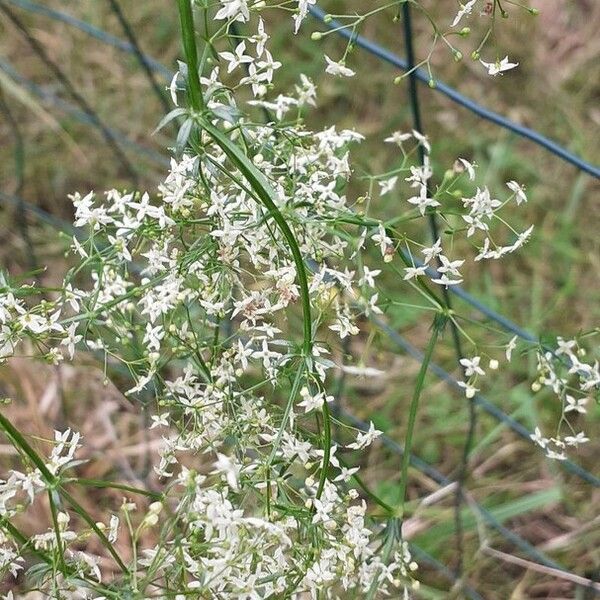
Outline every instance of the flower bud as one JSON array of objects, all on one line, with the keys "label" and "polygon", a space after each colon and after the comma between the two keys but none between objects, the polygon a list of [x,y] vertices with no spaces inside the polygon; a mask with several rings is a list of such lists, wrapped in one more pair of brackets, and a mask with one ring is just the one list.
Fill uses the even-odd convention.
[{"label": "flower bud", "polygon": [[155,501],[149,505],[149,512],[153,514],[159,514],[162,510],[163,506],[161,502],[157,501]]}]

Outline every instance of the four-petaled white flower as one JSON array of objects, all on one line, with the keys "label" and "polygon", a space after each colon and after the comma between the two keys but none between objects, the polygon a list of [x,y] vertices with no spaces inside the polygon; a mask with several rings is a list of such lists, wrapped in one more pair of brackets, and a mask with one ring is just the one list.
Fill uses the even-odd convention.
[{"label": "four-petaled white flower", "polygon": [[461,7],[454,19],[450,27],[455,27],[459,23],[463,16],[471,14],[473,7],[478,0],[470,0],[465,4],[460,4]]},{"label": "four-petaled white flower", "polygon": [[344,62],[336,62],[332,60],[326,55],[323,55],[327,63],[326,72],[327,73],[337,76],[352,77],[356,73],[349,68],[345,66]]},{"label": "four-petaled white flower", "polygon": [[398,176],[393,176],[389,178],[378,182],[380,189],[380,195],[382,196],[388,193],[394,189],[398,180]]},{"label": "four-petaled white flower", "polygon": [[488,63],[480,60],[481,64],[488,70],[488,75],[495,76],[501,74],[505,71],[512,69],[518,66],[519,63],[510,63],[507,55],[502,60],[498,60],[493,63]]},{"label": "four-petaled white flower", "polygon": [[244,22],[249,20],[250,16],[247,0],[220,0],[221,4],[224,6],[216,13],[214,18],[218,20],[223,19],[232,19],[235,21],[239,21]]},{"label": "four-petaled white flower", "polygon": [[229,63],[227,69],[227,73],[230,73],[236,68],[242,64],[252,63],[255,60],[250,56],[244,54],[246,49],[245,41],[241,41],[236,47],[233,53],[231,52],[220,52],[219,55],[220,56]]},{"label": "four-petaled white flower", "polygon": [[507,187],[515,194],[516,201],[519,206],[522,203],[527,202],[527,197],[523,187],[515,181],[511,180],[506,183]]}]

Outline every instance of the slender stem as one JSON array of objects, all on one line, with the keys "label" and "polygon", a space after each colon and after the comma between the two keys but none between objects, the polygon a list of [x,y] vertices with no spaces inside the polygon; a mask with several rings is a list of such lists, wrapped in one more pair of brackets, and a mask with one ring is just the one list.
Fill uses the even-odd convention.
[{"label": "slender stem", "polygon": [[201,124],[203,128],[218,145],[244,176],[251,186],[253,190],[273,218],[288,244],[294,261],[300,292],[303,314],[303,351],[305,359],[309,359],[312,354],[312,319],[307,274],[299,245],[290,227],[276,204],[277,195],[262,173],[258,170],[240,148],[236,145],[221,131],[203,118]]},{"label": "slender stem", "polygon": [[[467,473],[468,459],[474,440],[476,428],[476,410],[474,400],[470,398],[468,408],[468,430],[458,471],[454,511],[455,515],[457,562],[456,572],[459,577],[463,569],[463,527],[461,510],[462,500],[462,493]],[[404,2],[402,6],[405,45],[407,57],[407,66],[409,70],[409,95],[414,127],[419,133],[423,133],[423,129],[417,87],[417,75],[414,69],[415,63],[410,6],[408,2]],[[450,324],[450,329],[456,356],[458,363],[464,356],[458,329],[453,320]],[[433,211],[428,218],[432,241],[435,242],[439,237],[439,230],[436,215]],[[452,304],[448,288],[443,288],[442,293],[444,306],[448,312],[452,310]],[[421,143],[419,150],[421,165],[425,163],[425,149]],[[438,256],[438,268],[440,264]]]},{"label": "slender stem", "polygon": [[41,457],[37,453],[29,444],[22,434],[0,413],[0,427],[5,433],[13,445],[24,453],[38,469],[46,483],[53,485],[56,483],[56,477],[49,471]]},{"label": "slender stem", "polygon": [[182,34],[183,45],[188,69],[187,75],[189,100],[191,107],[196,111],[201,113],[204,109],[204,103],[198,69],[198,59],[193,16],[191,0],[178,0],[179,11]]},{"label": "slender stem", "polygon": [[71,506],[74,511],[83,519],[99,538],[102,543],[113,557],[117,563],[119,567],[125,574],[129,574],[129,570],[123,561],[117,553],[113,546],[104,533],[98,526],[92,517],[87,512],[64,488],[60,488],[59,492],[63,497]]},{"label": "slender stem", "polygon": [[84,486],[98,488],[107,488],[123,490],[134,494],[138,494],[146,496],[156,500],[161,500],[165,496],[161,493],[134,487],[116,482],[80,478],[72,479],[72,483],[76,483]]},{"label": "slender stem", "polygon": [[432,333],[425,351],[415,386],[409,410],[409,414],[407,428],[404,445],[404,452],[402,458],[399,500],[399,513],[400,519],[404,517],[409,464],[410,462],[412,442],[420,396],[424,387],[425,379],[428,368],[439,333],[443,327],[446,319],[445,315],[437,314],[434,320],[432,328]]}]

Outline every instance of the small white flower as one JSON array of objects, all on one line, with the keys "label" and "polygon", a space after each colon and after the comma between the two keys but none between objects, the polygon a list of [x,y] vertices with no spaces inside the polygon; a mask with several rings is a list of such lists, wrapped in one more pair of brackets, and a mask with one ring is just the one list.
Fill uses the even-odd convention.
[{"label": "small white flower", "polygon": [[170,84],[167,89],[168,89],[173,103],[176,106],[180,106],[178,105],[177,90],[177,80],[179,76],[179,70],[173,76],[171,80]]},{"label": "small white flower", "polygon": [[347,445],[346,447],[350,449],[362,449],[372,444],[373,441],[382,435],[382,431],[376,430],[374,426],[373,422],[370,422],[369,428],[367,432],[359,432],[355,442]]},{"label": "small white flower", "polygon": [[409,280],[421,276],[425,274],[428,266],[424,266],[414,267],[404,267],[405,274],[403,278],[405,280]]},{"label": "small white flower", "polygon": [[241,41],[236,47],[233,53],[231,52],[220,52],[219,55],[220,56],[229,63],[227,69],[227,73],[230,73],[236,68],[242,64],[252,63],[255,60],[250,56],[244,54],[246,47],[245,42]]},{"label": "small white flower", "polygon": [[513,350],[516,348],[516,344],[517,342],[518,336],[515,335],[509,342],[506,347],[506,351],[505,353],[507,361],[511,360]]},{"label": "small white flower", "polygon": [[456,383],[458,384],[457,385],[465,390],[465,394],[466,398],[471,399],[475,397],[476,393],[480,390],[470,383],[468,382],[464,382],[460,381]]},{"label": "small white flower", "polygon": [[518,66],[519,63],[513,63],[509,62],[508,55],[500,61],[497,60],[495,63],[488,63],[480,60],[481,64],[488,70],[488,75],[495,76],[501,74],[505,71],[512,69]]},{"label": "small white flower", "polygon": [[472,359],[464,358],[459,361],[464,368],[466,377],[470,377],[476,374],[485,375],[485,371],[480,367],[481,356],[474,356]]},{"label": "small white flower", "polygon": [[455,27],[465,15],[470,15],[472,11],[473,7],[478,0],[470,0],[465,4],[460,4],[461,7],[454,19],[450,27]]},{"label": "small white flower", "polygon": [[523,187],[515,181],[511,180],[506,183],[507,187],[515,194],[516,201],[519,206],[522,203],[527,202],[527,197]]},{"label": "small white flower", "polygon": [[586,414],[587,411],[585,407],[589,399],[585,397],[581,398],[574,398],[573,396],[566,394],[565,398],[567,405],[564,410],[565,413],[570,412],[576,412],[582,414]]},{"label": "small white flower", "polygon": [[392,143],[401,146],[403,141],[410,139],[413,135],[410,133],[405,133],[398,131],[392,133],[392,135],[384,139],[384,143]]},{"label": "small white flower", "polygon": [[358,281],[359,286],[367,285],[373,288],[375,287],[375,277],[381,274],[381,270],[377,269],[371,270],[366,264],[363,268],[363,275]]},{"label": "small white flower", "polygon": [[384,227],[379,223],[377,233],[372,235],[371,239],[379,244],[380,249],[381,253],[384,258],[390,253],[390,249],[393,249],[393,243],[391,239],[387,236]]},{"label": "small white flower", "polygon": [[432,246],[428,248],[423,248],[422,253],[424,256],[425,263],[427,264],[437,257],[442,253],[441,239],[439,237],[436,242]]},{"label": "small white flower", "polygon": [[332,60],[326,55],[323,55],[327,63],[326,72],[335,76],[351,77],[355,75],[355,72],[345,66],[345,64],[341,62],[336,62]]},{"label": "small white flower", "polygon": [[472,163],[462,158],[458,158],[458,161],[467,172],[469,178],[472,182],[475,178],[475,163]]},{"label": "small white flower", "polygon": [[214,18],[218,20],[223,19],[231,19],[243,22],[248,21],[250,17],[249,10],[247,3],[247,0],[220,0],[221,4],[224,6],[216,13]]},{"label": "small white flower", "polygon": [[210,474],[219,474],[224,475],[230,488],[236,491],[239,489],[239,483],[240,465],[236,464],[233,459],[223,454],[217,452],[217,461],[212,465],[216,468]]},{"label": "small white flower", "polygon": [[382,196],[388,193],[394,189],[398,180],[398,176],[394,176],[390,178],[385,180],[383,180],[378,182],[380,189],[380,195]]}]

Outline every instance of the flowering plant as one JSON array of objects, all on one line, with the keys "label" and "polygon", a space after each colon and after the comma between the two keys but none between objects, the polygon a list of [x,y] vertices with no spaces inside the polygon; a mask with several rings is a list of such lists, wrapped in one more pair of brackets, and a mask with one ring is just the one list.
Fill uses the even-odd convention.
[{"label": "flowering plant", "polygon": [[[123,505],[96,523],[69,491],[72,485],[95,485],[77,476],[80,435],[70,430],[57,432],[49,458],[44,458],[5,417],[0,415],[0,426],[24,457],[25,469],[11,471],[0,484],[0,517],[15,520],[45,494],[52,518],[49,529],[26,540],[14,525],[6,525],[1,564],[15,576],[23,567],[25,546],[31,546],[43,567],[36,574],[38,587],[54,597],[194,597],[245,598],[398,597],[418,588],[417,567],[402,533],[412,434],[426,370],[439,335],[452,326],[474,349],[460,360],[465,398],[472,400],[488,370],[496,370],[503,355],[509,361],[517,340],[509,340],[500,351],[481,349],[446,301],[447,289],[462,283],[466,264],[500,259],[522,248],[534,230],[515,231],[505,215],[528,200],[523,187],[511,180],[501,192],[479,187],[469,193],[477,166],[462,157],[435,182],[429,140],[419,131],[391,133],[384,141],[392,147],[399,164],[387,173],[354,176],[351,151],[364,137],[352,130],[309,130],[305,115],[317,102],[316,86],[304,75],[289,95],[272,96],[274,75],[282,65],[269,51],[264,2],[220,0],[217,10],[207,2],[196,2],[207,29],[202,55],[198,59],[191,2],[178,0],[186,59],[169,86],[175,108],[160,124],[179,122],[179,136],[169,171],[156,193],[113,190],[72,195],[77,231],[71,247],[75,262],[56,297],[31,305],[26,299],[36,291],[4,279],[0,310],[0,356],[5,359],[21,347],[55,365],[86,351],[94,354],[126,384],[125,396],[150,413],[149,427],[162,436],[153,485],[146,488],[111,481],[102,484],[123,491]],[[387,272],[394,274],[425,301],[423,309],[433,312],[432,333],[411,403],[398,503],[391,507],[364,484],[348,455],[363,451],[382,435],[371,422],[364,432],[342,421],[331,381],[336,368],[370,376],[369,367],[340,364],[335,355],[342,342],[384,317],[388,294],[382,280]],[[540,385],[550,386],[564,403],[564,414],[585,412],[586,395],[600,380],[597,361],[583,364],[576,342],[559,340],[557,349],[540,351]],[[587,441],[583,433],[547,439],[538,429],[534,438],[552,457],[563,458],[565,449]],[[445,232],[426,244],[411,233],[410,223],[438,214],[445,221]],[[378,215],[376,200],[406,185],[403,212],[387,220]],[[78,549],[83,538],[95,535],[111,564]],[[325,57],[327,74],[349,77],[355,74],[344,62]],[[314,1],[299,0],[293,14],[296,32]],[[492,76],[517,65],[505,60],[483,64]],[[452,27],[471,13],[475,2],[467,2],[456,15]],[[253,29],[251,35],[238,32],[238,23]],[[351,177],[361,194],[350,191]],[[375,10],[353,22],[355,28]],[[578,389],[567,376],[579,377]]]}]

